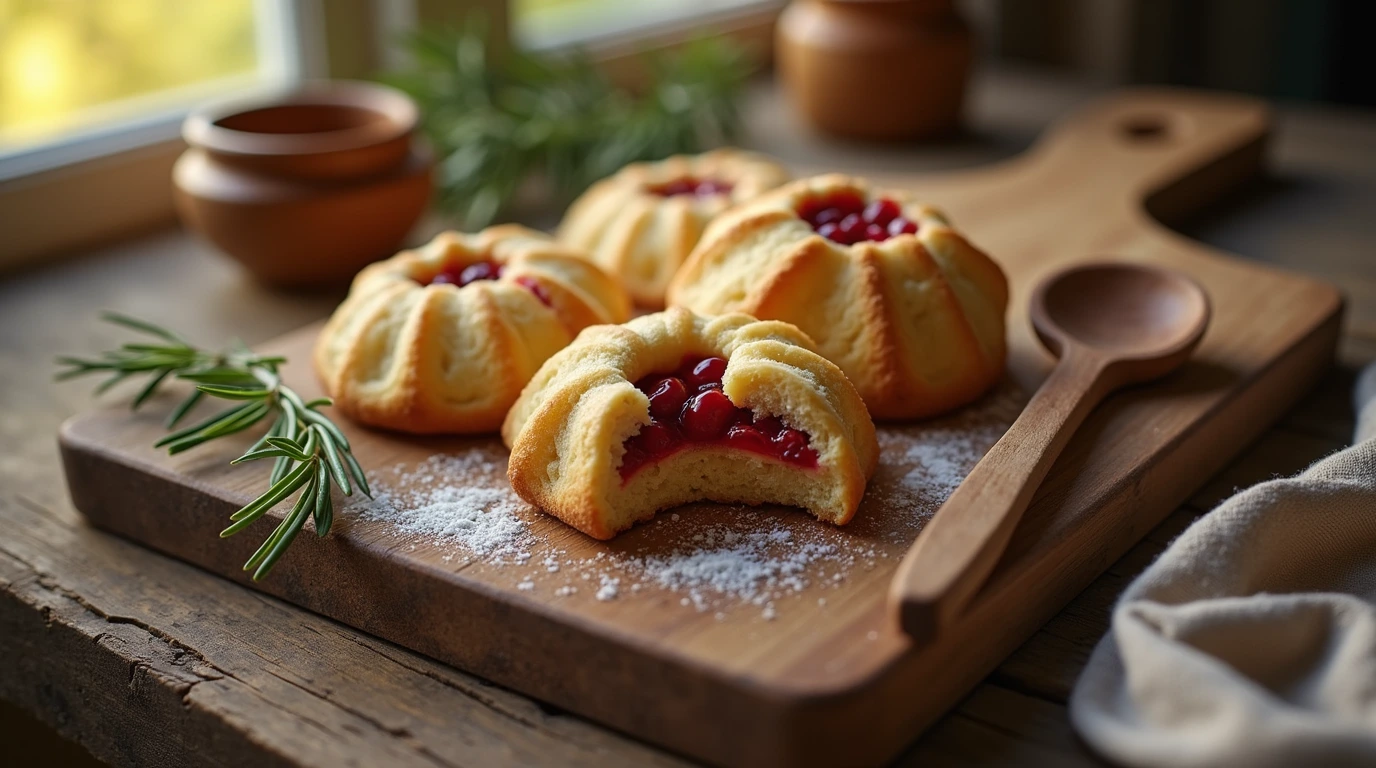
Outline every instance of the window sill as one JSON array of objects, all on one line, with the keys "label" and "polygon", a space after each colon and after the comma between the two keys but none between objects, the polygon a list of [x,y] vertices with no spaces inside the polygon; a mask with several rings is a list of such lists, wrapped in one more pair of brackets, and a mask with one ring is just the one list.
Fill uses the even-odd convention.
[{"label": "window sill", "polygon": [[581,47],[591,52],[595,58],[605,58],[604,53],[623,54],[634,51],[646,51],[670,47],[703,35],[734,35],[743,30],[762,27],[770,29],[783,7],[781,0],[755,0],[714,10],[709,8],[689,15],[677,14],[643,20],[604,32],[591,32],[585,26],[561,33],[551,30],[528,32],[524,35],[513,31],[515,44],[536,52],[553,52],[574,47]]},{"label": "window sill", "polygon": [[174,218],[170,179],[173,164],[186,145],[178,138],[164,139],[132,149],[0,182],[0,232],[6,232],[4,247],[0,251],[0,270],[7,270],[40,260],[51,254],[109,242],[126,235],[171,222]]}]

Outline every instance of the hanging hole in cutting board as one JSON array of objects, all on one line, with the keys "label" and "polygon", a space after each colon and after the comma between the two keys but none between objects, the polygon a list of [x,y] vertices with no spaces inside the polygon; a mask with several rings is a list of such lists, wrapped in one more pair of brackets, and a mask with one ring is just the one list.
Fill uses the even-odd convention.
[{"label": "hanging hole in cutting board", "polygon": [[1173,133],[1170,119],[1166,115],[1156,114],[1141,114],[1130,116],[1120,123],[1121,134],[1130,142],[1135,143],[1158,143],[1170,138]]}]

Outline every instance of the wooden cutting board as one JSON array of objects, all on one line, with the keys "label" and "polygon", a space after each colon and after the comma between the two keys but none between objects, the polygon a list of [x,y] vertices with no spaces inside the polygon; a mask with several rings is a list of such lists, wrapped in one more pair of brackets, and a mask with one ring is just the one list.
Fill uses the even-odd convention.
[{"label": "wooden cutting board", "polygon": [[[603,544],[513,501],[504,479],[505,451],[495,439],[412,439],[346,426],[361,461],[384,494],[383,505],[340,515],[329,538],[301,537],[270,577],[256,588],[679,752],[722,765],[873,765],[889,759],[1294,402],[1330,363],[1343,304],[1333,287],[1222,254],[1169,232],[1153,221],[1202,207],[1258,173],[1270,124],[1264,105],[1248,99],[1166,90],[1133,90],[1101,99],[1061,122],[1030,152],[1008,163],[945,175],[887,178],[947,210],[971,238],[1003,264],[1012,281],[1010,380],[986,400],[947,419],[881,428],[882,464],[854,524],[842,530],[819,524],[797,511],[703,505],[683,508]],[[1044,377],[1051,361],[1034,340],[1026,314],[1027,296],[1039,277],[1062,264],[1094,258],[1150,261],[1185,271],[1209,289],[1214,320],[1194,361],[1162,383],[1117,395],[1091,417],[1052,470],[996,571],[963,620],[931,646],[915,650],[895,627],[884,600],[889,577],[925,519],[1015,415],[1024,396]],[[152,449],[171,396],[135,415],[116,405],[71,419],[61,431],[62,450],[73,502],[94,524],[247,584],[239,567],[272,524],[227,541],[216,538],[230,513],[262,488],[262,468],[226,466],[242,445],[212,445],[172,459]],[[306,392],[318,391],[306,364],[315,326],[263,347],[290,355],[289,381]],[[466,505],[500,515],[505,527],[476,524],[435,533],[436,510]]]}]

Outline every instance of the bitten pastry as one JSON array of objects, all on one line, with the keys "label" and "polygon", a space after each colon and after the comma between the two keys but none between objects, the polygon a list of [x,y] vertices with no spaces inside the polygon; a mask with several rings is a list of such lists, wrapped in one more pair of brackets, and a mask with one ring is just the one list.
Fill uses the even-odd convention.
[{"label": "bitten pastry", "polygon": [[477,433],[497,431],[510,405],[543,362],[591,324],[623,322],[630,314],[629,300],[620,285],[577,253],[539,233],[514,225],[503,225],[472,235],[446,231],[420,249],[405,252],[365,268],[355,279],[348,296],[323,329],[314,348],[314,367],[338,409],[362,423],[414,433]]},{"label": "bitten pastry", "polygon": [[707,319],[682,309],[672,309],[621,325],[592,327],[544,364],[509,413],[501,433],[511,452],[508,474],[513,488],[523,498],[590,536],[605,540],[666,508],[698,500],[752,504],[771,503],[801,507],[822,520],[842,525],[853,518],[879,455],[874,426],[853,386],[836,366],[811,350],[811,341],[795,327],[736,314]]},{"label": "bitten pastry", "polygon": [[715,219],[669,288],[669,302],[702,313],[740,312],[793,323],[815,340],[820,352],[841,367],[859,391],[874,417],[900,419],[932,416],[975,400],[1001,377],[1006,355],[1004,317],[1008,301],[1008,284],[999,266],[960,235],[936,209],[912,202],[907,192],[874,190],[863,180],[840,175],[828,175],[797,181],[728,212]]},{"label": "bitten pastry", "polygon": [[695,156],[675,156],[659,162],[630,164],[618,173],[595,184],[570,206],[558,231],[558,239],[590,253],[596,263],[623,281],[636,304],[656,310],[665,306],[665,290],[671,278],[694,247],[708,221],[732,205],[747,201],[790,180],[787,172],[777,163],[760,155],[732,149],[722,149]]}]

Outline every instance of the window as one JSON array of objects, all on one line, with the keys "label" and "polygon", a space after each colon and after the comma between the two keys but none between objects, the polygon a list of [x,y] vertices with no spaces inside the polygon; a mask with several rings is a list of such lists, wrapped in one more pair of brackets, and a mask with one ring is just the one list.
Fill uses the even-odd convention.
[{"label": "window", "polygon": [[174,213],[169,174],[181,149],[179,126],[191,107],[208,99],[241,95],[287,86],[305,75],[323,73],[322,21],[315,16],[326,8],[320,0],[0,0],[0,233],[0,269],[170,222]]},{"label": "window", "polygon": [[0,0],[0,233],[0,270],[173,221],[170,171],[181,149],[179,126],[190,108],[211,99],[279,89],[307,77],[368,77],[405,56],[395,43],[414,26],[457,26],[475,11],[504,22],[518,43],[543,49],[585,43],[614,79],[634,82],[644,74],[640,51],[670,47],[699,34],[727,34],[747,40],[767,57],[773,20],[784,0]]},{"label": "window", "polygon": [[[188,107],[209,98],[281,85],[300,77],[291,3],[263,0],[5,0],[0,1],[0,177],[17,176],[119,148],[171,138]],[[108,144],[121,133],[119,146]]]},{"label": "window", "polygon": [[517,42],[527,48],[544,49],[579,43],[589,43],[628,37],[639,33],[677,28],[711,26],[711,22],[781,6],[781,0],[511,0],[512,31]]}]

